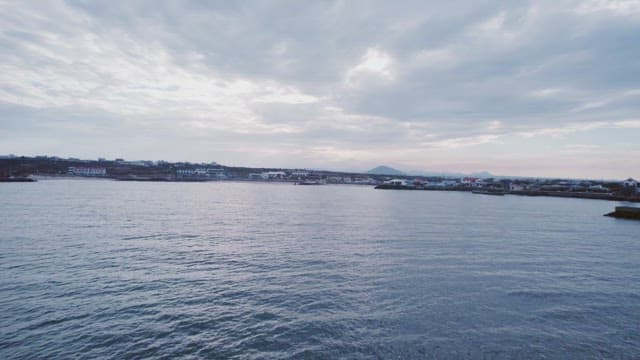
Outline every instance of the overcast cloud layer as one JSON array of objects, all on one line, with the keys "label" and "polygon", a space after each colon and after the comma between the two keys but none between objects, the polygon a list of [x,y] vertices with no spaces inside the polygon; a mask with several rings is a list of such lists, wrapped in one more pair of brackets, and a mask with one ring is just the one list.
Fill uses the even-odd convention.
[{"label": "overcast cloud layer", "polygon": [[363,170],[385,163],[405,170],[490,171],[497,174],[603,178],[640,176],[640,1],[463,1],[459,2],[259,1],[252,2],[154,1],[0,1],[0,153],[139,159],[209,161],[235,165]]}]

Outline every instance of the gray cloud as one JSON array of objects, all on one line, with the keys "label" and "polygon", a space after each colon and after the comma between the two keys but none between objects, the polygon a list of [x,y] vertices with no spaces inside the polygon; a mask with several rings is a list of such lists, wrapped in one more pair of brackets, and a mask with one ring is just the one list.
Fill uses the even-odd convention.
[{"label": "gray cloud", "polygon": [[[440,157],[438,164],[460,160],[437,149],[474,147],[467,162],[483,166],[481,157],[512,150],[507,143],[526,134],[542,136],[564,128],[563,136],[590,130],[590,141],[598,141],[599,122],[617,130],[616,122],[637,120],[640,107],[639,67],[640,49],[635,45],[640,29],[640,4],[623,0],[610,2],[592,1],[437,2],[411,1],[403,3],[359,1],[303,2],[100,1],[10,2],[0,3],[0,120],[5,140],[50,133],[66,146],[36,147],[30,152],[53,151],[107,153],[110,141],[117,137],[127,151],[120,156],[173,158],[163,143],[173,143],[185,150],[182,155],[237,163],[275,162],[283,166],[362,167],[384,161],[429,168],[428,158]],[[75,146],[78,133],[99,138],[95,146]],[[17,141],[0,140],[0,150],[7,152],[29,151],[26,146],[15,149]],[[580,144],[577,148],[605,154],[608,146]],[[548,144],[563,152],[572,139],[562,144]],[[474,151],[492,144],[499,147]],[[196,149],[206,145],[210,151]]]}]

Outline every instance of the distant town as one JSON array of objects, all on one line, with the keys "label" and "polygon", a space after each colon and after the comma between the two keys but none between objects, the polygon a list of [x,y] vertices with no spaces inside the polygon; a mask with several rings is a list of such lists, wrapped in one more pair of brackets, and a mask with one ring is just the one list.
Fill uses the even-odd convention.
[{"label": "distant town", "polygon": [[107,179],[126,181],[169,181],[199,182],[208,181],[240,181],[279,182],[306,185],[342,184],[375,186],[379,189],[416,190],[466,191],[487,195],[500,195],[509,194],[531,196],[552,196],[640,202],[640,187],[637,180],[630,178],[618,181],[532,178],[513,178],[481,176],[417,176],[394,173],[387,174],[374,171],[363,173],[356,173],[303,169],[261,168],[224,166],[215,162],[203,163],[157,161],[129,161],[121,158],[110,160],[102,158],[90,160],[52,156],[39,156],[31,157],[7,155],[0,157],[0,182],[29,182],[46,179],[65,178],[84,178]]}]

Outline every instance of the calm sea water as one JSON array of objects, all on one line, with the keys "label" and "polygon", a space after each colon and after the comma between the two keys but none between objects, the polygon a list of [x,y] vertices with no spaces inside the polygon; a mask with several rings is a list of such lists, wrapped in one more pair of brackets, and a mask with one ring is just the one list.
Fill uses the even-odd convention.
[{"label": "calm sea water", "polygon": [[236,183],[144,183],[108,181],[56,180],[27,184],[0,184],[0,358],[433,358],[640,358],[640,222],[603,217],[616,203],[590,200],[474,195],[469,193],[388,191],[356,186],[295,186],[287,184]]}]

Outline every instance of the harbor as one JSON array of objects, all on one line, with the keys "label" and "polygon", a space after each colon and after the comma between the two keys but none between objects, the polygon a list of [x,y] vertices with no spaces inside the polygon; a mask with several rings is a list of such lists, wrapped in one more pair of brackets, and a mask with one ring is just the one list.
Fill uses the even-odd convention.
[{"label": "harbor", "polygon": [[466,178],[459,181],[454,180],[446,183],[442,181],[434,182],[427,182],[416,180],[412,182],[402,179],[393,179],[375,186],[375,189],[386,190],[433,191],[456,191],[469,192],[479,195],[513,195],[537,197],[537,196],[615,201],[640,202],[640,189],[637,181],[631,178],[618,182],[612,182],[596,184],[590,181],[550,180],[522,180],[502,179],[498,181],[490,181],[479,179],[471,179]]},{"label": "harbor", "polygon": [[215,162],[203,163],[155,161],[129,161],[122,159],[107,160],[102,158],[95,160],[85,160],[74,158],[62,158],[53,156],[19,157],[18,156],[0,158],[0,182],[32,182],[38,179],[67,178],[106,179],[124,181],[159,182],[197,182],[234,181],[288,183],[298,185],[351,185],[372,186],[377,190],[454,191],[469,192],[481,196],[491,196],[514,195],[588,199],[613,201],[640,202],[640,185],[636,179],[612,180],[527,178],[516,177],[436,176],[391,175],[368,172],[346,172],[310,169],[256,168],[221,165]]}]

